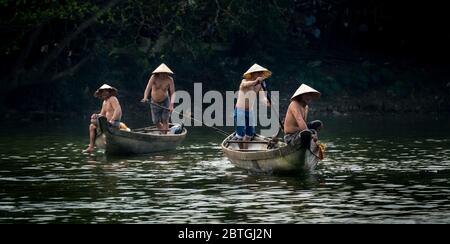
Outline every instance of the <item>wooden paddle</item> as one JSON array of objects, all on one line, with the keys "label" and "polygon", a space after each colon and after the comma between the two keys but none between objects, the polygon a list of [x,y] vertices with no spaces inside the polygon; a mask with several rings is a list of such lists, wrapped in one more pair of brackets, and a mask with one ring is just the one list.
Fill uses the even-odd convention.
[{"label": "wooden paddle", "polygon": [[[280,134],[280,133],[282,130],[284,134],[284,127],[283,122],[282,122],[280,117],[278,113],[278,121],[280,126],[278,131],[276,135],[273,136],[273,138],[278,138]],[[270,104],[271,104],[271,108],[272,108],[272,104],[273,106],[271,99],[265,86],[264,83],[261,83],[262,90],[266,93],[266,97]],[[273,108],[276,113],[278,111],[275,111],[275,108]]]}]

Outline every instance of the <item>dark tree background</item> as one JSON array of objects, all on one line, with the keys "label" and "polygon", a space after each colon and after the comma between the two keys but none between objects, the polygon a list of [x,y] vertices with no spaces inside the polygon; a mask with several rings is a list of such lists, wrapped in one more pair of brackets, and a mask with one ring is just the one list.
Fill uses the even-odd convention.
[{"label": "dark tree background", "polygon": [[281,91],[283,98],[288,98],[301,82],[309,83],[323,93],[323,109],[331,111],[369,110],[373,111],[448,111],[450,98],[449,54],[450,32],[448,16],[443,1],[339,0],[187,0],[183,1],[165,0],[91,0],[87,1],[27,0],[0,0],[0,24],[1,100],[0,111],[5,115],[17,113],[63,113],[67,116],[87,114],[99,104],[91,94],[104,82],[120,88],[120,97],[130,111],[138,103],[151,71],[163,61],[174,70],[177,89],[192,89],[192,82],[203,82],[204,89],[235,90],[242,73],[255,62],[272,69],[271,89]]}]

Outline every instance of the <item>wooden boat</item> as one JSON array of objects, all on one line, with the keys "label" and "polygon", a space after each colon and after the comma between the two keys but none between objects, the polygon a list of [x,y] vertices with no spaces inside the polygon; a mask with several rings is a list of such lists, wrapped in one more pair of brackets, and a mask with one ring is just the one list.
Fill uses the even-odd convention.
[{"label": "wooden boat", "polygon": [[319,161],[319,148],[312,139],[310,144],[311,144],[309,149],[300,146],[292,146],[280,141],[274,142],[267,138],[257,135],[255,137],[251,142],[247,143],[248,147],[247,149],[240,149],[239,144],[240,141],[233,140],[234,135],[231,135],[222,142],[222,149],[224,153],[235,166],[258,173],[284,173],[309,172],[313,170]]},{"label": "wooden boat", "polygon": [[[174,150],[185,138],[188,133],[185,127],[180,134],[172,134],[169,132],[164,135],[155,127],[149,127],[137,129],[130,131],[126,131],[110,126],[105,117],[100,117],[98,120],[98,128],[99,134],[96,139],[96,145],[100,148],[105,149],[105,153],[111,155],[143,154],[163,151]],[[171,129],[174,124],[170,124]]]}]

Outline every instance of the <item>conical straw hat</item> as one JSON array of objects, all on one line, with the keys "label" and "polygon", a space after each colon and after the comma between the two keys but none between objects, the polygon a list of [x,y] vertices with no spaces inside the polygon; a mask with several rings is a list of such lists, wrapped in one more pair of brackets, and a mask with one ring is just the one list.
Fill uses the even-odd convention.
[{"label": "conical straw hat", "polygon": [[264,77],[267,78],[271,76],[273,74],[269,70],[255,63],[254,65],[250,67],[250,69],[246,71],[243,75],[244,78],[246,79],[250,79],[251,75],[251,73],[258,72],[263,72]]},{"label": "conical straw hat", "polygon": [[296,91],[292,97],[291,96],[291,100],[298,96],[303,95],[301,94],[311,93],[315,95],[315,99],[316,98],[320,97],[321,93],[307,85],[303,84],[296,90]]},{"label": "conical straw hat", "polygon": [[160,73],[164,73],[173,74],[173,73],[168,66],[163,63],[155,69],[152,73],[153,74]]},{"label": "conical straw hat", "polygon": [[111,90],[112,94],[115,96],[117,96],[118,90],[115,88],[107,84],[103,84],[99,89],[98,88],[94,94],[95,97],[99,97],[99,93],[103,90]]}]

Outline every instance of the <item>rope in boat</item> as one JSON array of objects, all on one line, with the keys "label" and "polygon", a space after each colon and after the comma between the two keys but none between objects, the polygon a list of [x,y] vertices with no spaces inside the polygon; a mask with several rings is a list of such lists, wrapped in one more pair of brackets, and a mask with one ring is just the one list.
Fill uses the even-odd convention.
[{"label": "rope in boat", "polygon": [[308,149],[311,154],[317,158],[319,158],[319,159],[321,158],[310,149],[312,148],[310,148]]},{"label": "rope in boat", "polygon": [[319,151],[319,155],[315,154],[311,149],[311,147],[308,149],[310,153],[320,160],[323,160],[324,158],[324,152],[325,148],[324,144],[323,144],[319,142],[316,143]]},{"label": "rope in boat", "polygon": [[[230,134],[225,131],[218,128],[214,126],[211,126],[207,125],[201,121],[196,119],[193,117],[189,115],[182,114],[174,110],[172,112],[182,116],[185,117],[187,117],[195,121],[199,122],[203,125],[210,128],[214,129],[217,132],[228,137]],[[170,109],[163,106],[162,106],[153,102],[147,102],[153,105],[163,109],[168,110]]]}]

